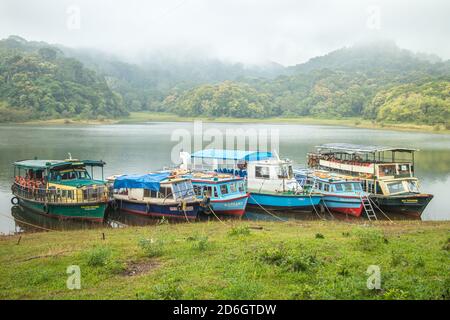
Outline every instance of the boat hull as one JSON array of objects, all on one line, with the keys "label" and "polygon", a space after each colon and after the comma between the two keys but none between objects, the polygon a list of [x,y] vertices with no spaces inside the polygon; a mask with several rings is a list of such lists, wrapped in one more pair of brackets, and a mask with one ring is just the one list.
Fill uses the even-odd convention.
[{"label": "boat hull", "polygon": [[278,194],[271,194],[257,193],[251,192],[248,202],[248,206],[261,207],[268,208],[276,210],[291,210],[308,211],[312,211],[316,205],[317,207],[322,199],[322,195],[308,195]]},{"label": "boat hull", "polygon": [[211,200],[210,203],[211,208],[213,209],[215,214],[226,215],[230,216],[241,217],[244,215],[247,204],[249,197],[248,193],[247,195],[236,198],[216,200]]},{"label": "boat hull", "polygon": [[387,213],[391,212],[394,213],[400,213],[414,217],[420,217],[428,204],[433,198],[433,195],[429,194],[419,194],[415,195],[393,196],[386,196],[372,195],[371,197],[380,209]]},{"label": "boat hull", "polygon": [[361,216],[363,209],[362,203],[360,197],[337,195],[329,194],[331,195],[324,195],[322,201],[330,211],[343,214],[350,215],[357,217]]},{"label": "boat hull", "polygon": [[188,202],[184,211],[182,206],[177,204],[148,204],[144,202],[139,202],[123,200],[116,200],[118,203],[118,208],[122,211],[134,214],[152,217],[163,218],[161,217],[180,219],[184,219],[195,220],[198,215],[200,207],[200,202]]},{"label": "boat hull", "polygon": [[62,219],[87,220],[99,222],[103,222],[105,213],[107,206],[107,202],[93,203],[64,204],[50,203],[46,204],[42,202],[28,200],[18,197],[19,201],[19,205],[36,213],[55,218]]}]

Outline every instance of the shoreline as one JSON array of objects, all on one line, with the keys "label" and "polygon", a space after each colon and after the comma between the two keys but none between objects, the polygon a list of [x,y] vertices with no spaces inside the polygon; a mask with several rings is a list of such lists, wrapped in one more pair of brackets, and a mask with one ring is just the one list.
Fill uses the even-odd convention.
[{"label": "shoreline", "polygon": [[[330,126],[341,126],[366,129],[404,131],[408,132],[421,132],[441,134],[450,134],[450,130],[444,129],[436,130],[434,126],[426,125],[420,125],[408,123],[390,123],[378,124],[368,120],[357,118],[352,118],[332,119],[308,117],[288,118],[267,118],[263,119],[255,118],[220,118],[198,117],[182,117],[175,114],[167,113],[143,112],[131,112],[129,117],[116,119],[94,120],[55,119],[45,120],[38,120],[16,123],[22,125],[105,125],[124,124],[141,124],[149,122],[182,122],[203,121],[207,123],[222,123],[275,124],[323,125]],[[5,123],[1,125],[8,125],[14,123]]]},{"label": "shoreline", "polygon": [[[214,221],[185,224],[166,224],[127,228],[48,232],[0,236],[0,299],[241,299],[308,299],[449,299],[447,267],[446,261],[450,247],[448,232],[450,222],[431,222],[407,221],[362,223],[339,221],[321,221],[255,222],[228,220],[223,223]],[[367,290],[367,268],[372,265],[380,266],[382,274],[382,285],[380,290]],[[67,277],[66,268],[78,265],[81,271],[81,290],[69,290],[66,286]]]}]

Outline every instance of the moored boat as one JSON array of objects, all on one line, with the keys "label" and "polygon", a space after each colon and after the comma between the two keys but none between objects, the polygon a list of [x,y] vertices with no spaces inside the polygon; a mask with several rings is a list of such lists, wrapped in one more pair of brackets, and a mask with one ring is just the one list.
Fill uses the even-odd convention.
[{"label": "moored boat", "polygon": [[177,177],[173,177],[170,172],[157,172],[153,173],[140,175],[125,175],[113,177],[113,193],[114,205],[122,211],[140,215],[160,218],[162,217],[191,220],[195,220],[198,216],[202,201],[195,196],[191,180],[187,178]]},{"label": "moored boat", "polygon": [[330,211],[358,217],[362,214],[364,209],[363,198],[368,199],[369,194],[363,191],[360,182],[354,179],[344,179],[340,176],[324,170],[295,170],[295,176],[298,182],[305,188],[311,188],[318,192],[322,193],[323,197],[321,203],[324,207]]},{"label": "moored boat", "polygon": [[[89,220],[102,222],[108,202],[108,192],[103,177],[103,167],[105,163],[100,161],[67,159],[69,160],[26,160],[14,162],[14,171],[15,181],[11,188],[14,196],[11,200],[12,204],[21,206],[40,214],[61,219],[72,219]],[[93,167],[100,167],[102,171],[102,180],[93,180]],[[89,174],[87,167],[91,169]]]},{"label": "moored boat", "polygon": [[207,214],[211,213],[215,214],[240,217],[245,213],[245,209],[248,201],[249,195],[246,191],[245,183],[244,179],[238,176],[234,176],[229,174],[219,174],[215,172],[195,172],[190,175],[193,183],[194,191],[201,199],[208,199],[208,205],[204,208],[203,212]]},{"label": "moored boat", "polygon": [[194,153],[191,157],[194,162],[192,168],[204,169],[205,163],[210,166],[210,170],[213,170],[219,173],[226,173],[245,178],[248,193],[250,194],[247,205],[263,209],[272,209],[306,211],[312,211],[320,202],[322,195],[314,192],[307,192],[298,184],[293,175],[292,164],[291,160],[281,160],[270,152],[212,149],[206,149]]},{"label": "moored boat", "polygon": [[[408,148],[399,148],[383,146],[368,146],[338,143],[331,143],[315,147],[317,152],[308,154],[308,165],[312,168],[317,168],[335,172],[348,179],[358,179],[361,183],[363,190],[368,193],[376,209],[386,212],[395,212],[420,217],[425,208],[432,199],[433,195],[420,192],[418,179],[414,175],[414,153],[419,150]],[[410,159],[399,159],[398,154],[409,155]]]}]

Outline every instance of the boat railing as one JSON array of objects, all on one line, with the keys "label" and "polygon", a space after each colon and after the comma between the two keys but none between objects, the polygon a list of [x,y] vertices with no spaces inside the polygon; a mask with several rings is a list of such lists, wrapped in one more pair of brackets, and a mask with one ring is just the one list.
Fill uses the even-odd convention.
[{"label": "boat railing", "polygon": [[108,201],[108,191],[106,186],[86,187],[73,190],[65,190],[53,188],[42,188],[25,186],[14,182],[12,189],[13,194],[18,197],[24,199],[47,203],[64,204],[103,202]]}]

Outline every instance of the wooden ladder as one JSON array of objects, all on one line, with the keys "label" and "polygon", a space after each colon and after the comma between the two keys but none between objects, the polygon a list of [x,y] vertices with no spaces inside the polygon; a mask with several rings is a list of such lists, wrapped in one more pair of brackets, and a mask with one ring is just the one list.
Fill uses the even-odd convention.
[{"label": "wooden ladder", "polygon": [[361,198],[361,202],[363,206],[365,212],[370,222],[371,221],[373,220],[371,219],[378,220],[375,212],[371,203],[370,199],[365,195],[361,195],[360,198]]}]

